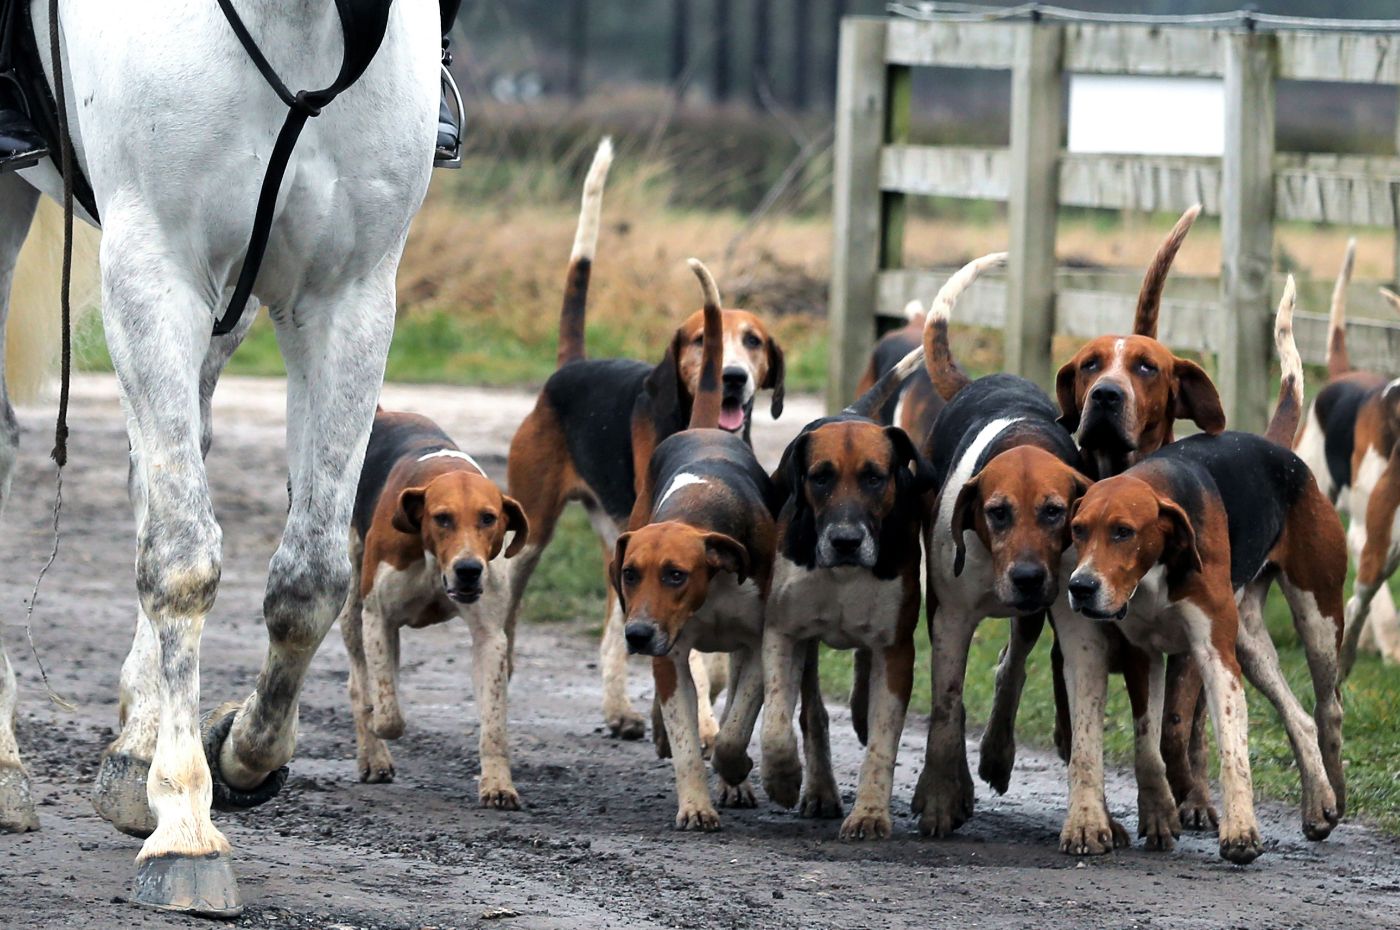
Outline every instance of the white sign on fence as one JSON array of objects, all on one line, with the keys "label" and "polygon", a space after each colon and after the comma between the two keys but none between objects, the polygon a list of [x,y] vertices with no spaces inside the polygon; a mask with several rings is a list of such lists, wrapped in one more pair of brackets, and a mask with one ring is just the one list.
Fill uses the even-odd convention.
[{"label": "white sign on fence", "polygon": [[1068,146],[1071,152],[1087,153],[1222,156],[1224,149],[1225,99],[1223,81],[1216,79],[1071,74],[1070,79]]}]

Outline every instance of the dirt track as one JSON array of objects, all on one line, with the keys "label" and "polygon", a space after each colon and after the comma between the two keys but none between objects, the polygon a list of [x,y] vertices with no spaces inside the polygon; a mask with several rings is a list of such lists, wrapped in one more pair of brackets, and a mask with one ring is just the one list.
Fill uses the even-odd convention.
[{"label": "dirt track", "polygon": [[[301,738],[287,791],[264,809],[220,820],[232,843],[247,910],[238,925],[323,928],[518,927],[1028,927],[1400,927],[1400,843],[1350,822],[1323,845],[1304,842],[1293,811],[1262,805],[1267,854],[1247,870],[1228,866],[1215,857],[1213,837],[1188,837],[1169,855],[1124,850],[1107,859],[1078,862],[1055,851],[1064,795],[1063,768],[1051,755],[1022,751],[1009,795],[996,799],[980,784],[978,814],[953,842],[921,840],[907,815],[921,755],[924,720],[910,720],[896,776],[897,837],[882,844],[840,844],[836,822],[809,822],[762,802],[756,811],[724,811],[724,832],[703,836],[675,834],[671,763],[657,761],[649,743],[618,743],[599,732],[594,641],[582,632],[592,617],[577,624],[527,627],[521,634],[510,716],[515,779],[526,808],[517,814],[476,809],[476,733],[465,628],[447,625],[406,634],[403,686],[409,732],[394,748],[400,776],[393,785],[361,785],[355,776],[353,730],[344,690],[346,660],[338,632],[332,631],[311,669],[301,711]],[[5,639],[21,680],[20,737],[41,803],[41,832],[0,839],[0,928],[169,927],[197,922],[138,910],[125,902],[138,843],[107,828],[85,800],[101,749],[113,734],[117,677],[133,621],[131,525],[125,494],[125,428],[109,379],[91,376],[77,384],[61,556],[43,591],[35,637],[57,690],[79,705],[73,714],[46,702],[23,635],[23,601],[50,543],[50,410],[23,410],[24,441],[15,497],[0,534]],[[260,615],[263,575],[285,512],[281,389],[275,382],[230,379],[219,390],[211,480],[225,533],[223,586],[204,639],[204,706],[247,693],[266,645]],[[384,402],[433,414],[497,476],[511,431],[533,401],[521,393],[390,387]],[[844,711],[832,708],[836,767],[849,806],[860,761]],[[816,406],[800,400],[759,441],[767,459]],[[1134,823],[1131,775],[1110,772],[1110,805],[1131,830]],[[638,707],[650,686],[640,665],[631,677]]]}]

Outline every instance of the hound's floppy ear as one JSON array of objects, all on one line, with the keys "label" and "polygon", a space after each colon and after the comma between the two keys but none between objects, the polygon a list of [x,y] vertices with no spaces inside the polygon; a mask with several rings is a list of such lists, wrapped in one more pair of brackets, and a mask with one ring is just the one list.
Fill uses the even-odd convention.
[{"label": "hound's floppy ear", "polygon": [[620,607],[626,612],[625,594],[621,582],[621,572],[626,550],[632,533],[628,532],[619,535],[616,541],[613,557],[608,569],[609,578],[618,597]]},{"label": "hound's floppy ear", "polygon": [[805,506],[805,483],[807,468],[807,455],[811,432],[804,431],[795,438],[785,454],[786,466],[786,480],[790,495],[799,511]]},{"label": "hound's floppy ear", "polygon": [[1159,497],[1159,517],[1167,526],[1163,557],[1170,570],[1186,572],[1192,571],[1201,572],[1203,565],[1197,546],[1196,535],[1186,512],[1175,502]]},{"label": "hound's floppy ear", "polygon": [[731,537],[720,533],[708,533],[704,538],[708,566],[713,570],[722,570],[734,573],[740,585],[749,577],[751,565],[749,553],[743,545]]},{"label": "hound's floppy ear", "polygon": [[910,437],[903,429],[897,426],[886,426],[884,431],[894,450],[894,467],[903,469],[911,465],[918,465],[918,454]]},{"label": "hound's floppy ear", "polygon": [[1176,385],[1173,397],[1172,414],[1175,418],[1192,420],[1208,434],[1218,434],[1226,428],[1226,419],[1217,389],[1206,373],[1199,365],[1184,359],[1174,358],[1173,375]]},{"label": "hound's floppy ear", "polygon": [[952,514],[951,527],[955,545],[954,577],[960,576],[965,566],[965,553],[964,532],[975,531],[976,518],[981,509],[980,481],[981,472],[964,483],[957,497]]},{"label": "hound's floppy ear", "polygon": [[785,397],[785,359],[783,349],[771,335],[767,338],[767,350],[768,362],[766,376],[760,388],[773,390],[770,411],[775,420],[780,417],[783,410]]},{"label": "hound's floppy ear", "polygon": [[1075,384],[1078,368],[1077,357],[1062,367],[1057,374],[1056,383],[1056,394],[1062,414],[1058,422],[1072,434],[1078,429],[1082,412],[1078,404],[1075,389]]},{"label": "hound's floppy ear", "polygon": [[656,414],[672,410],[685,421],[689,416],[689,393],[682,381],[680,358],[684,348],[684,332],[678,329],[672,339],[664,358],[648,375],[644,382],[644,389],[653,400]]},{"label": "hound's floppy ear", "polygon": [[1078,509],[1082,498],[1093,483],[1091,479],[1069,466],[1065,466],[1069,474],[1071,482],[1070,494],[1067,504],[1067,511],[1064,521],[1062,535],[1063,539],[1062,546],[1067,551],[1073,542],[1071,524]]},{"label": "hound's floppy ear", "polygon": [[425,502],[426,487],[406,488],[400,495],[398,505],[391,522],[393,527],[400,532],[411,535],[420,534],[422,527],[422,519]]},{"label": "hound's floppy ear", "polygon": [[506,524],[506,531],[513,532],[513,537],[505,552],[506,558],[511,558],[518,554],[528,542],[529,532],[529,523],[521,505],[513,498],[504,496],[502,506]]}]

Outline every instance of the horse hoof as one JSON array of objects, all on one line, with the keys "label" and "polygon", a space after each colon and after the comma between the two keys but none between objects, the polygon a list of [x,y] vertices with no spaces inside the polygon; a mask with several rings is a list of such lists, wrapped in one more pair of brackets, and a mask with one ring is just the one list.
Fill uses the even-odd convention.
[{"label": "horse hoof", "polygon": [[147,783],[150,766],[149,762],[126,753],[109,751],[104,753],[90,799],[97,813],[124,834],[144,839],[154,832],[157,823],[147,801]]},{"label": "horse hoof", "polygon": [[221,749],[231,730],[236,714],[236,710],[230,710],[217,720],[211,722],[209,714],[202,722],[202,741],[210,772],[213,791],[211,809],[224,812],[246,810],[260,806],[275,797],[285,784],[289,770],[285,765],[269,774],[260,785],[248,790],[240,789],[229,784],[222,775],[220,763]]},{"label": "horse hoof", "polygon": [[243,908],[228,854],[215,852],[200,856],[169,854],[152,857],[138,863],[132,898],[137,905],[160,910],[186,913],[205,917],[234,918],[242,913]]},{"label": "horse hoof", "polygon": [[19,765],[0,767],[0,833],[22,833],[37,830],[39,825],[33,802],[29,779],[25,770]]}]

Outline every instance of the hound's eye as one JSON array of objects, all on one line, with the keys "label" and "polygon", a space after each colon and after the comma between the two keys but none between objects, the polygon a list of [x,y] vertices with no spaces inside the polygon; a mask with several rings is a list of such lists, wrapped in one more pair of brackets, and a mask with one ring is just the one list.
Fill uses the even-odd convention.
[{"label": "hound's eye", "polygon": [[662,575],[662,580],[664,584],[670,587],[679,587],[685,583],[689,577],[687,572],[677,569],[666,569]]},{"label": "hound's eye", "polygon": [[483,527],[489,527],[494,526],[497,522],[498,518],[496,514],[488,511],[489,512],[482,512],[480,516],[480,525]]},{"label": "hound's eye", "polygon": [[762,347],[763,343],[762,339],[754,333],[750,332],[744,335],[743,342],[744,346],[749,349],[757,349]]},{"label": "hound's eye", "polygon": [[691,341],[693,346],[703,346],[703,333],[695,336]]},{"label": "hound's eye", "polygon": [[1093,372],[1098,370],[1100,364],[1098,358],[1091,358],[1086,360],[1081,364],[1080,369],[1083,372]]},{"label": "hound's eye", "polygon": [[874,491],[878,491],[885,486],[887,479],[885,475],[875,472],[869,472],[863,476],[862,480],[866,487]]},{"label": "hound's eye", "polygon": [[621,573],[621,577],[624,584],[630,587],[636,585],[640,579],[639,573],[635,568],[628,566],[623,569]]},{"label": "hound's eye", "polygon": [[808,475],[808,482],[816,489],[822,489],[830,485],[833,476],[829,470],[823,469]]},{"label": "hound's eye", "polygon": [[1041,515],[1042,519],[1048,522],[1057,522],[1064,517],[1066,510],[1063,505],[1056,503],[1049,503],[1041,508]]},{"label": "hound's eye", "polygon": [[447,513],[434,514],[433,519],[436,525],[444,529],[451,529],[454,523],[452,515]]},{"label": "hound's eye", "polygon": [[1112,539],[1117,542],[1129,540],[1135,536],[1135,530],[1131,527],[1124,525],[1119,525],[1113,528],[1112,535]]},{"label": "hound's eye", "polygon": [[1010,524],[1012,519],[1011,507],[1003,503],[1001,504],[996,504],[986,508],[985,513],[987,521],[991,527],[995,529],[1004,527]]},{"label": "hound's eye", "polygon": [[1138,373],[1145,377],[1150,377],[1158,373],[1158,367],[1151,362],[1145,359],[1139,361],[1135,367]]},{"label": "hound's eye", "polygon": [[1088,533],[1086,526],[1076,524],[1071,527],[1071,535],[1076,542],[1082,542],[1087,539]]}]

